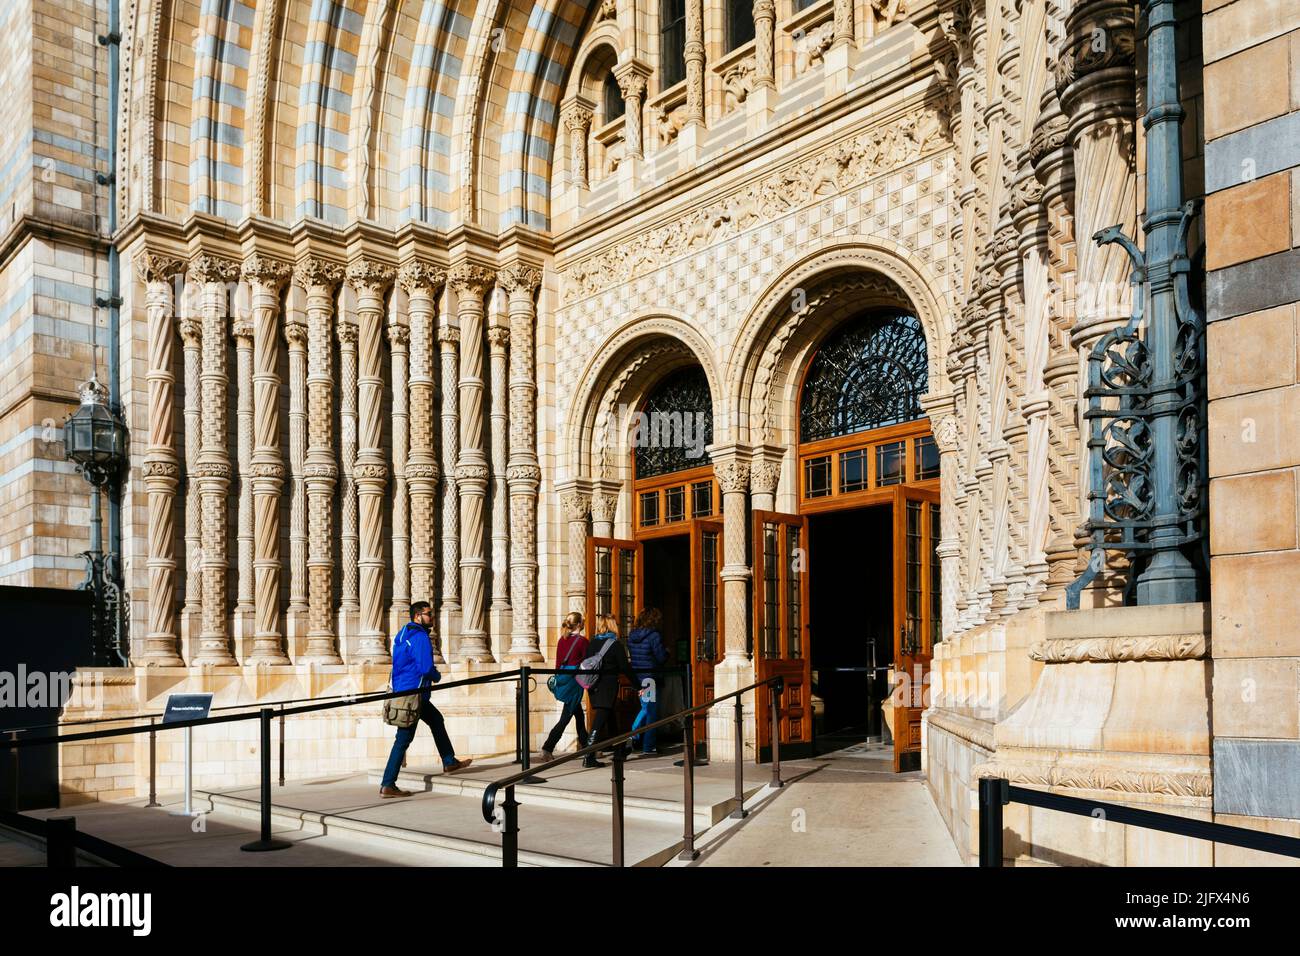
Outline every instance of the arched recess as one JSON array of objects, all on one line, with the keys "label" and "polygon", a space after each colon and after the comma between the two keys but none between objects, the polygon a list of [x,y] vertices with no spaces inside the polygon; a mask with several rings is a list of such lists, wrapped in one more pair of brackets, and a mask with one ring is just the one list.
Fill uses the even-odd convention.
[{"label": "arched recess", "polygon": [[919,318],[927,340],[930,397],[948,393],[945,366],[951,334],[951,315],[937,282],[908,250],[885,239],[865,238],[830,241],[807,252],[783,271],[757,300],[737,334],[726,390],[726,407],[734,412],[734,421],[726,420],[738,443],[781,446],[797,444],[794,416],[800,374],[821,338],[843,320],[871,306],[900,306],[910,310]]},{"label": "arched recess", "polygon": [[660,314],[633,319],[607,338],[576,379],[581,385],[570,406],[565,441],[565,459],[571,475],[618,483],[631,477],[626,435],[619,435],[619,407],[636,408],[650,389],[669,372],[693,364],[703,368],[712,397],[715,444],[724,441],[718,429],[722,405],[723,383],[716,370],[711,343],[683,317]]}]

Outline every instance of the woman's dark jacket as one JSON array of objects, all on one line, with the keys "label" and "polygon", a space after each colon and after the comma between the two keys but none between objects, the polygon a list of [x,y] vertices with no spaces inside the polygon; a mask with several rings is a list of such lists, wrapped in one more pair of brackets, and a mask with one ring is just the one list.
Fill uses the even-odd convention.
[{"label": "woman's dark jacket", "polygon": [[660,675],[650,673],[662,667],[667,660],[668,655],[663,645],[659,631],[651,628],[635,628],[629,633],[628,642],[631,667],[641,677],[654,676],[658,684]]},{"label": "woman's dark jacket", "polygon": [[612,708],[617,698],[619,687],[618,674],[626,675],[635,687],[639,682],[635,673],[631,668],[625,648],[621,642],[609,632],[592,636],[590,640],[587,653],[589,657],[599,654],[604,647],[604,641],[611,640],[615,642],[602,659],[598,680],[588,691],[591,706],[595,708]]}]

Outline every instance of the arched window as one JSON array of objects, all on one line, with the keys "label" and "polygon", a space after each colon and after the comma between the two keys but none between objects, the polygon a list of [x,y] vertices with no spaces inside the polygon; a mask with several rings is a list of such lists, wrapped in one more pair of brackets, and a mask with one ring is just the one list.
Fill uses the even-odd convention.
[{"label": "arched window", "polygon": [[875,310],[847,323],[824,342],[810,364],[802,387],[800,405],[800,442],[810,442],[919,419],[924,415],[919,399],[929,388],[925,334],[917,317],[902,309]]},{"label": "arched window", "polygon": [[753,0],[727,0],[727,51],[729,52],[755,39],[755,27],[753,15]]},{"label": "arched window", "polygon": [[625,105],[622,92],[612,71],[606,75],[603,86],[603,105],[604,119],[606,123],[623,116],[625,112]]},{"label": "arched window", "polygon": [[670,373],[653,390],[641,410],[629,423],[629,440],[634,449],[636,478],[643,479],[701,467],[710,463],[705,447],[713,441],[711,392],[704,370],[698,365]]},{"label": "arched window", "polygon": [[685,42],[686,0],[660,0],[660,29],[661,35],[660,56],[661,89],[666,89],[684,80],[685,74],[684,46]]}]

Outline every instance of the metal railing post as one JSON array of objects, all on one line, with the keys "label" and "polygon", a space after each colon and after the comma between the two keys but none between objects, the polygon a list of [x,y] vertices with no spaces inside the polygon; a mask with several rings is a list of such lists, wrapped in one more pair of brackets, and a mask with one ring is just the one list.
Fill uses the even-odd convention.
[{"label": "metal railing post", "polygon": [[614,749],[611,782],[613,810],[612,819],[612,835],[613,839],[612,866],[620,868],[625,867],[624,854],[624,747],[620,744]]},{"label": "metal railing post", "polygon": [[771,684],[771,726],[770,730],[772,777],[770,785],[774,788],[782,788],[783,784],[780,773],[780,737],[779,720],[780,698],[783,688],[783,682],[779,680]]},{"label": "metal railing post", "polygon": [[[13,784],[12,789],[12,802],[11,811],[15,813],[20,812],[20,757],[19,748],[12,745],[9,749]],[[10,731],[11,743],[17,743],[19,731]]]},{"label": "metal railing post", "polygon": [[76,825],[74,817],[53,817],[46,820],[46,844],[47,868],[71,868],[76,866]]},{"label": "metal railing post", "polygon": [[160,807],[156,797],[156,718],[150,717],[149,744],[149,800],[145,808]]},{"label": "metal railing post", "polygon": [[683,734],[684,738],[684,811],[683,847],[677,858],[681,860],[696,860],[700,854],[695,848],[694,817],[694,795],[693,791],[695,759],[694,746],[694,714],[688,714],[684,720]]},{"label": "metal railing post", "polygon": [[529,691],[530,667],[525,664],[520,669],[521,719],[520,723],[521,731],[521,741],[522,769],[526,771],[530,769],[530,755],[531,747],[529,717],[530,696]]},{"label": "metal railing post", "polygon": [[242,851],[255,852],[278,850],[288,848],[291,843],[271,839],[271,808],[272,804],[271,781],[271,722],[274,711],[269,707],[260,709],[260,757],[261,804],[260,839],[241,846]]},{"label": "metal railing post", "polygon": [[516,677],[515,701],[516,713],[515,727],[516,749],[514,764],[522,764],[525,758],[523,753],[522,736],[523,719],[522,714],[523,686],[522,677]]},{"label": "metal railing post", "polygon": [[279,731],[278,752],[279,750],[278,783],[279,787],[285,787],[285,760],[286,738],[286,719],[284,711],[284,704],[281,702],[279,717]]},{"label": "metal railing post", "polygon": [[980,778],[978,786],[979,823],[979,867],[1003,867],[1003,807],[1009,800],[1009,784],[1007,780],[995,778]]},{"label": "metal railing post", "polygon": [[515,789],[512,785],[505,788],[505,800],[503,804],[504,826],[502,834],[502,866],[508,868],[518,868],[518,803],[515,799]]},{"label": "metal railing post", "polygon": [[735,793],[736,807],[730,815],[731,819],[744,819],[748,814],[744,807],[743,770],[744,743],[743,736],[743,696],[737,696],[735,700],[735,751],[734,755],[735,769]]}]

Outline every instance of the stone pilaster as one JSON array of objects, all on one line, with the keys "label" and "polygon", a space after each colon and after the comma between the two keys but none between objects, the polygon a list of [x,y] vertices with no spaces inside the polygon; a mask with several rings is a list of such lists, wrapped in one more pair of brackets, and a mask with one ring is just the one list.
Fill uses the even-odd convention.
[{"label": "stone pilaster", "polygon": [[492,534],[490,608],[493,613],[493,637],[498,634],[499,615],[510,610],[508,571],[509,525],[506,476],[508,432],[507,387],[507,367],[510,332],[508,326],[494,326],[488,329],[490,384]]},{"label": "stone pilaster", "polygon": [[460,600],[459,535],[459,507],[456,471],[459,443],[459,392],[458,385],[459,367],[458,348],[461,331],[444,316],[438,330],[440,352],[441,438],[442,468],[441,525],[442,547],[442,632],[449,641],[451,635],[459,630],[461,604]]},{"label": "stone pilaster", "polygon": [[569,177],[572,184],[581,189],[586,189],[589,184],[588,157],[588,147],[591,124],[594,116],[593,104],[579,96],[566,101],[562,108],[562,119],[569,143]]},{"label": "stone pilaster", "polygon": [[393,569],[392,597],[387,631],[393,633],[408,620],[411,599],[410,564],[410,506],[407,470],[409,466],[409,348],[410,328],[407,320],[394,312],[390,316],[387,328],[391,368],[390,372],[392,393],[391,434],[393,473],[393,504],[391,530],[391,546]]},{"label": "stone pilaster", "polygon": [[307,493],[305,477],[307,442],[307,357],[308,329],[297,314],[286,317],[284,332],[289,354],[289,455],[291,479],[290,522],[289,598],[287,635],[293,640],[292,648],[295,656],[300,649],[299,638],[305,636],[307,628],[308,596],[307,552],[308,548]]},{"label": "stone pilaster", "polygon": [[231,320],[231,334],[235,342],[237,403],[236,408],[236,435],[238,486],[236,543],[237,547],[237,569],[236,604],[234,612],[234,637],[240,660],[246,660],[252,653],[251,640],[254,612],[253,554],[254,546],[254,516],[251,474],[253,442],[253,322],[250,316],[241,313]]},{"label": "stone pilaster", "polygon": [[686,125],[704,125],[704,71],[705,59],[703,9],[702,0],[686,0],[686,36],[684,53],[686,72],[686,98],[684,117]]},{"label": "stone pilaster", "polygon": [[179,320],[178,326],[183,346],[185,396],[184,400],[185,516],[185,602],[182,610],[184,657],[191,660],[196,656],[198,634],[201,628],[202,549],[199,486],[197,480],[198,458],[201,441],[201,403],[202,327],[200,318],[187,316]]},{"label": "stone pilaster", "polygon": [[[412,262],[403,266],[399,273],[399,280],[408,297],[410,344],[410,447],[405,469],[410,498],[410,566],[411,594],[414,600],[434,601],[437,568],[434,512],[439,471],[434,448],[434,316],[436,297],[445,282],[445,273],[424,263]],[[436,659],[441,663],[441,644],[435,623],[433,638]]]},{"label": "stone pilaster", "polygon": [[201,439],[195,476],[199,486],[201,520],[202,620],[198,652],[192,663],[203,665],[234,665],[236,661],[232,651],[227,612],[227,502],[232,468],[227,447],[227,397],[228,381],[226,349],[229,318],[228,285],[238,278],[239,268],[236,262],[202,253],[190,262],[189,279],[201,285],[202,369],[200,376],[201,404]]},{"label": "stone pilaster", "polygon": [[338,475],[333,446],[333,392],[331,330],[335,308],[335,289],[344,276],[342,266],[320,259],[310,258],[297,263],[293,281],[307,291],[308,343],[308,445],[304,473],[308,499],[309,554],[308,562],[309,594],[307,646],[300,663],[342,664],[336,641],[333,608],[333,497]]},{"label": "stone pilaster", "polygon": [[135,261],[136,276],[145,283],[148,330],[148,448],[144,462],[143,475],[148,504],[148,546],[149,612],[148,629],[140,662],[148,666],[182,666],[176,611],[176,583],[177,561],[174,540],[175,508],[180,472],[173,419],[174,384],[173,357],[175,335],[173,280],[184,271],[184,263],[179,259],[144,252]]},{"label": "stone pilaster", "polygon": [[279,329],[280,292],[292,272],[288,264],[256,255],[243,263],[243,276],[250,283],[253,332],[253,449],[251,457],[252,492],[254,516],[254,642],[249,663],[289,664],[281,628],[280,605],[281,559],[280,548],[280,499],[285,473],[279,441]]},{"label": "stone pilaster", "polygon": [[448,280],[457,297],[457,314],[462,340],[458,386],[460,398],[460,446],[456,466],[456,480],[460,505],[461,639],[457,654],[459,660],[493,662],[484,619],[484,574],[486,567],[484,548],[484,509],[489,472],[488,462],[483,445],[483,297],[494,277],[487,269],[466,263],[451,268]]},{"label": "stone pilaster", "polygon": [[538,568],[537,545],[538,496],[541,475],[536,448],[535,311],[534,296],[541,282],[541,270],[523,263],[516,263],[501,271],[498,281],[509,296],[510,346],[509,399],[509,453],[507,472],[510,503],[510,569],[512,620],[511,643],[507,658],[515,662],[543,661],[539,643],[537,581]]},{"label": "stone pilaster", "polygon": [[775,90],[774,43],[775,0],[756,0],[753,4],[753,16],[755,24],[755,74],[754,81],[755,89],[764,88]]},{"label": "stone pilaster", "polygon": [[587,520],[591,505],[591,493],[576,483],[571,483],[560,490],[560,504],[567,527],[568,575],[565,588],[568,610],[585,613],[586,599],[586,563],[588,528]]},{"label": "stone pilaster", "polygon": [[338,468],[342,486],[340,498],[340,528],[341,596],[338,618],[338,634],[342,651],[350,651],[349,641],[355,636],[359,623],[360,610],[358,565],[360,558],[358,505],[355,478],[357,451],[357,352],[358,326],[340,311],[335,318],[335,333],[337,337],[339,357],[339,423],[340,427]]},{"label": "stone pilaster", "polygon": [[641,159],[644,155],[643,116],[643,107],[649,73],[649,68],[639,60],[631,60],[615,67],[614,73],[625,102],[624,130],[625,155],[627,159]]},{"label": "stone pilaster", "polygon": [[382,600],[384,584],[383,511],[388,472],[383,446],[382,400],[384,387],[383,373],[384,296],[393,281],[394,270],[379,263],[363,259],[349,265],[346,278],[358,297],[359,361],[358,391],[359,403],[359,449],[354,470],[360,509],[359,544],[360,612],[359,642],[351,660],[366,663],[384,663],[390,660]]},{"label": "stone pilaster", "polygon": [[725,657],[747,660],[746,645],[746,583],[752,574],[746,559],[746,507],[750,476],[749,462],[716,450],[713,454],[715,476],[722,496],[723,514],[723,565],[721,572],[723,595]]}]

